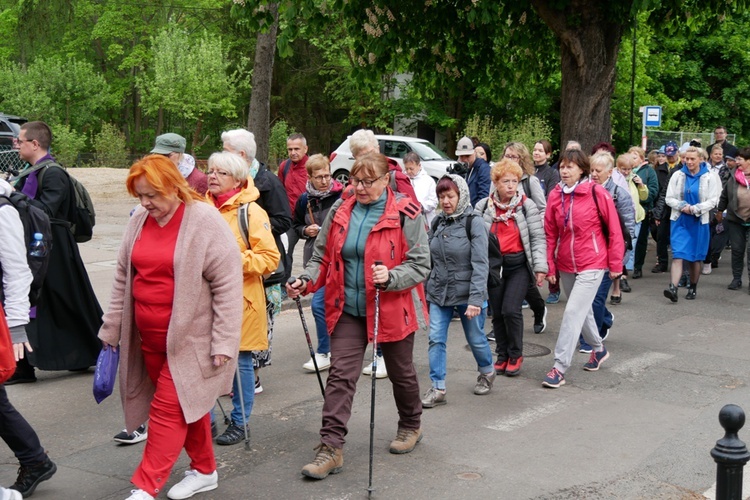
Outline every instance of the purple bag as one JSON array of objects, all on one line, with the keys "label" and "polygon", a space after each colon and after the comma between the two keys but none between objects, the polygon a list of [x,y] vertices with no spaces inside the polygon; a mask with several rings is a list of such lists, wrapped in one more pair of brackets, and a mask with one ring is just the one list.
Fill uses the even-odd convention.
[{"label": "purple bag", "polygon": [[107,347],[102,349],[98,358],[94,375],[93,390],[94,397],[97,403],[99,403],[112,394],[117,373],[120,353],[119,349],[115,349],[111,347]]}]

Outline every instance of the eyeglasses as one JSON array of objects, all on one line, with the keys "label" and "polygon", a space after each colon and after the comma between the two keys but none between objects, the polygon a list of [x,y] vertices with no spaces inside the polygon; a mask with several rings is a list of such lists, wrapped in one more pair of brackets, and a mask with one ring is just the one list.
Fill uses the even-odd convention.
[{"label": "eyeglasses", "polygon": [[374,183],[382,178],[386,175],[384,175],[374,179],[359,179],[355,177],[350,177],[349,180],[352,186],[356,187],[361,184],[366,188],[371,188]]},{"label": "eyeglasses", "polygon": [[19,144],[26,142],[30,143],[34,142],[34,139],[28,140],[30,139],[26,139],[14,138],[13,141],[14,143]]},{"label": "eyeglasses", "polygon": [[213,175],[217,177],[226,177],[231,175],[230,173],[223,171],[214,169],[212,170],[208,170],[207,172],[207,176],[209,176]]},{"label": "eyeglasses", "polygon": [[520,160],[521,157],[518,155],[506,154],[505,153],[504,158],[516,161]]},{"label": "eyeglasses", "polygon": [[324,174],[326,175],[314,176],[311,178],[313,179],[320,182],[329,180],[333,177],[329,174]]}]

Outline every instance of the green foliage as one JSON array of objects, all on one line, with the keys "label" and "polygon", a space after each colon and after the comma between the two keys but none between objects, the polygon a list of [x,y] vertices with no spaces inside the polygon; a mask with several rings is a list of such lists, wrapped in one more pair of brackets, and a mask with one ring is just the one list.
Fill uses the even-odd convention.
[{"label": "green foliage", "polygon": [[284,120],[278,120],[273,125],[271,129],[269,141],[269,169],[276,171],[280,162],[287,157],[287,137],[297,132]]},{"label": "green foliage", "polygon": [[493,123],[492,117],[487,116],[481,117],[475,114],[466,123],[463,133],[459,134],[458,139],[463,136],[477,137],[491,148],[494,153],[495,157],[499,158],[501,153],[508,142],[521,142],[531,151],[535,143],[541,139],[550,139],[552,135],[552,128],[546,120],[539,116],[531,116],[525,117],[518,121]]},{"label": "green foliage", "polygon": [[77,166],[78,156],[85,148],[86,140],[85,135],[76,131],[66,124],[53,124],[51,127],[53,135],[53,140],[51,146],[51,152],[59,163],[66,167],[70,167]]},{"label": "green foliage", "polygon": [[120,168],[125,168],[129,166],[128,154],[126,146],[126,137],[116,125],[109,123],[103,124],[100,132],[93,137],[92,143],[95,153],[95,161],[93,166],[101,167]]}]

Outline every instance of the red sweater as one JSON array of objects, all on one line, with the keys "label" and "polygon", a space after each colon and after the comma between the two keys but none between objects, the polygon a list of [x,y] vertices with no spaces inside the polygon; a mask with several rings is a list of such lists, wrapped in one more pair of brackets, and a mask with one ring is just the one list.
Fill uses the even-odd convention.
[{"label": "red sweater", "polygon": [[164,347],[166,351],[166,334],[171,317],[174,293],[174,256],[177,238],[186,205],[181,204],[171,219],[164,227],[160,227],[154,218],[148,216],[139,237],[135,242],[132,252],[132,262],[135,272],[133,283],[134,312],[136,325],[142,334],[153,334],[164,335]]}]

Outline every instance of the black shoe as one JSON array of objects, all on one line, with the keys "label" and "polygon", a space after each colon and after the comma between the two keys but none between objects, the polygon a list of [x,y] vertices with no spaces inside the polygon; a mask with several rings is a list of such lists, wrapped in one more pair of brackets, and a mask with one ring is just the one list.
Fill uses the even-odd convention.
[{"label": "black shoe", "polygon": [[620,282],[620,290],[625,293],[629,293],[631,292],[631,288],[629,284],[628,283],[627,279],[621,277]]},{"label": "black shoe", "polygon": [[656,264],[651,270],[652,273],[663,273],[667,271],[667,270],[666,266],[662,266],[661,264]]},{"label": "black shoe", "polygon": [[622,297],[620,296],[616,296],[612,295],[610,298],[610,303],[614,305],[620,304],[622,299]]},{"label": "black shoe", "polygon": [[675,304],[678,300],[677,287],[670,283],[668,288],[663,291],[665,297],[670,299]]},{"label": "black shoe", "polygon": [[47,457],[45,460],[35,465],[31,465],[27,466],[21,465],[18,470],[18,476],[14,484],[10,488],[20,492],[24,498],[30,497],[40,482],[50,479],[56,472],[57,468],[56,464]]},{"label": "black shoe", "polygon": [[146,423],[138,427],[132,434],[128,434],[126,429],[115,435],[113,439],[118,442],[126,445],[135,444],[143,441],[147,439],[148,434],[146,428]]},{"label": "black shoe", "polygon": [[19,373],[17,370],[9,379],[4,382],[4,385],[12,385],[26,383],[33,383],[38,380],[32,371],[30,375],[27,373]]},{"label": "black shoe", "polygon": [[638,279],[642,277],[642,269],[635,269],[632,275],[632,279]]},{"label": "black shoe", "polygon": [[486,334],[488,341],[492,342],[496,341],[494,330],[495,329],[491,329],[489,333]]},{"label": "black shoe", "polygon": [[688,290],[686,296],[686,300],[694,300],[696,297],[696,285],[692,285],[688,287]]},{"label": "black shoe", "polygon": [[742,283],[740,279],[733,279],[731,283],[726,287],[730,290],[737,290],[741,289],[742,285]]},{"label": "black shoe", "polygon": [[680,279],[677,286],[680,287],[687,287],[688,285],[688,276],[684,274],[683,274]]},{"label": "black shoe", "polygon": [[[216,438],[216,444],[221,445],[232,445],[236,444],[240,442],[244,439],[244,430],[240,427],[231,422],[223,434]],[[248,437],[249,435],[249,429],[248,431]]]}]

